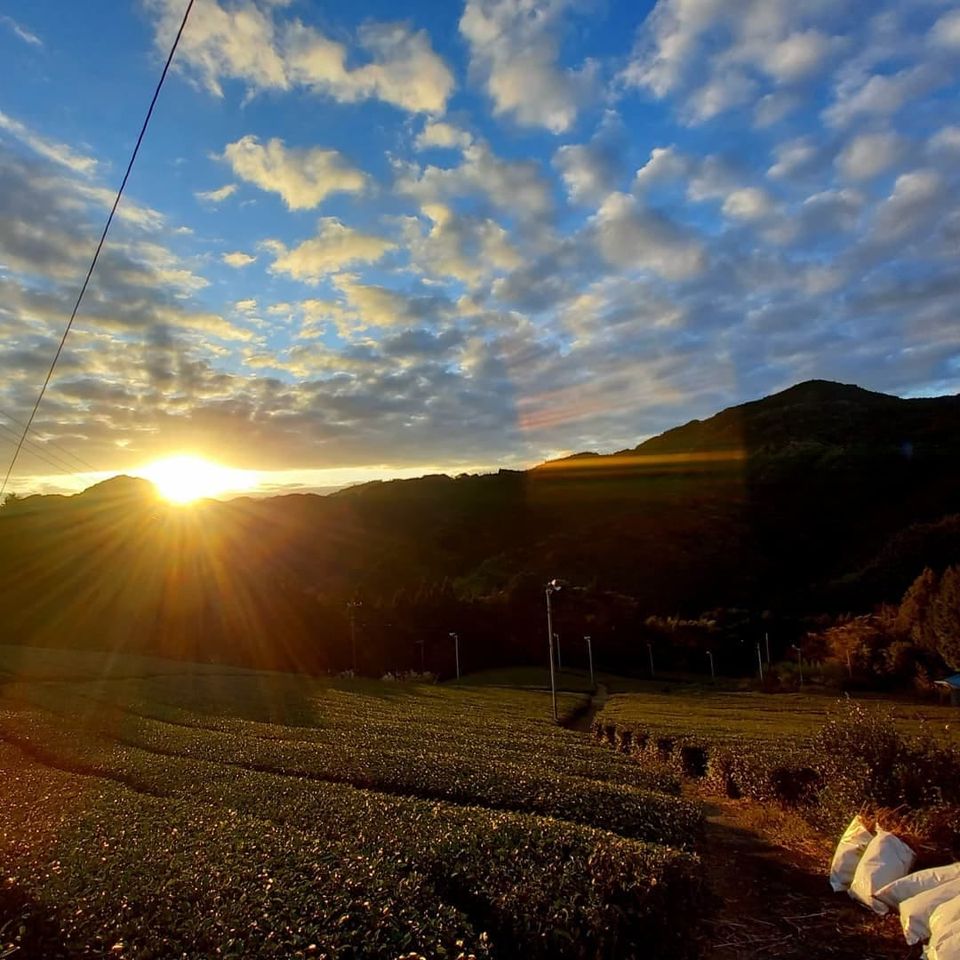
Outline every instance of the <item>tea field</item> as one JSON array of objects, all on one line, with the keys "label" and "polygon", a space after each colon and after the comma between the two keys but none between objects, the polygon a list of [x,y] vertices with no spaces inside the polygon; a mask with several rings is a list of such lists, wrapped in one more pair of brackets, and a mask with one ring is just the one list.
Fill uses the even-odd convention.
[{"label": "tea field", "polygon": [[[694,845],[702,828],[699,808],[680,797],[676,775],[644,767],[550,721],[550,697],[541,690],[323,679],[88,655],[75,663],[52,652],[4,649],[0,649],[0,765],[4,785],[0,816],[0,955],[29,958],[374,957],[580,958],[683,957],[689,953],[689,931],[703,899]],[[570,717],[586,705],[584,693],[564,693],[559,708]]]},{"label": "tea field", "polygon": [[[604,706],[600,719],[624,728],[641,727],[656,735],[705,736],[714,741],[741,742],[745,739],[758,742],[801,741],[812,736],[840,706],[838,694],[823,692],[797,693],[773,693],[719,688],[704,684],[634,681],[611,678],[610,685],[613,694]],[[948,706],[871,696],[857,699],[865,708],[890,712],[902,733],[918,735],[929,734],[960,745],[960,710]]]}]

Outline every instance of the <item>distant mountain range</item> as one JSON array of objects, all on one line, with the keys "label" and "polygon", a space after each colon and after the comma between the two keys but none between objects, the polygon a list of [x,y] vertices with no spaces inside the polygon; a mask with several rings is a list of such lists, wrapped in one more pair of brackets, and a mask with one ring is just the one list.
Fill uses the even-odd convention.
[{"label": "distant mountain range", "polygon": [[379,616],[379,662],[390,663],[391,635],[407,654],[412,628],[444,638],[451,620],[468,618],[499,635],[490,641],[491,658],[508,658],[539,625],[542,583],[557,576],[582,587],[601,605],[614,596],[635,620],[650,614],[697,614],[716,607],[782,611],[798,616],[833,609],[858,609],[898,596],[923,565],[960,559],[960,396],[902,399],[828,381],[807,381],[777,394],[675,428],[625,451],[579,454],[525,471],[368,483],[323,496],[300,494],[207,503],[186,511],[160,505],[146,482],[117,477],[73,497],[30,497],[0,510],[0,612],[9,635],[51,643],[70,635],[82,644],[122,643],[161,652],[207,644],[213,656],[229,656],[242,636],[246,661],[323,664],[325,635],[343,659],[346,600],[363,598],[369,637]]}]

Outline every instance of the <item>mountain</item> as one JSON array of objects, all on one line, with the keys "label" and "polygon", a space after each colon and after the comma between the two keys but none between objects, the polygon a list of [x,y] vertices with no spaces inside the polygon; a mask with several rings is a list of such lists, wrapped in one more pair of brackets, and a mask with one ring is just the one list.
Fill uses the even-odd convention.
[{"label": "mountain", "polygon": [[486,664],[540,656],[544,581],[560,576],[575,586],[556,613],[564,632],[588,630],[628,665],[646,617],[737,609],[786,619],[894,598],[916,574],[928,548],[939,558],[950,557],[959,525],[941,519],[960,512],[960,396],[903,400],[844,384],[811,381],[676,428],[614,454],[583,453],[523,471],[362,484],[327,496],[294,495],[204,503],[187,511],[166,507],[142,481],[118,477],[74,497],[28,497],[0,510],[0,614],[9,634],[23,641],[125,646],[152,652],[310,669],[347,665],[350,634],[346,601],[362,600],[363,665],[372,670],[415,664],[419,641],[426,640],[439,667],[446,668],[447,633],[457,628]]}]

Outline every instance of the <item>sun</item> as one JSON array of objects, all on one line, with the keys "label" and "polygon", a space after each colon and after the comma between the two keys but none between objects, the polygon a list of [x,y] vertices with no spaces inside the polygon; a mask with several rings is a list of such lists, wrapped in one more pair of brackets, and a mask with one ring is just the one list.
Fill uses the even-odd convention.
[{"label": "sun", "polygon": [[138,471],[139,475],[152,482],[161,496],[168,501],[177,504],[187,504],[202,498],[215,497],[228,492],[238,492],[251,487],[249,472],[226,467],[199,456],[184,454],[169,457],[154,462]]}]

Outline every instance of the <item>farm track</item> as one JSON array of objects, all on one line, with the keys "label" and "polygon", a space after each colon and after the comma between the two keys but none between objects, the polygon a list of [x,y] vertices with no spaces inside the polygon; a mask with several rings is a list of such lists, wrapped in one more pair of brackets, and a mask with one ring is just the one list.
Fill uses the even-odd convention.
[{"label": "farm track", "polygon": [[595,715],[601,711],[608,700],[609,694],[608,688],[603,684],[597,684],[596,689],[585,709],[561,724],[571,730],[583,732],[589,732]]},{"label": "farm track", "polygon": [[915,955],[905,944],[897,920],[891,915],[882,918],[861,908],[845,896],[832,894],[826,881],[830,856],[829,843],[791,814],[783,814],[751,801],[705,796],[689,785],[685,794],[704,803],[706,815],[705,839],[700,852],[706,881],[715,899],[713,914],[706,920],[700,944],[701,960],[820,960],[904,960]]}]

